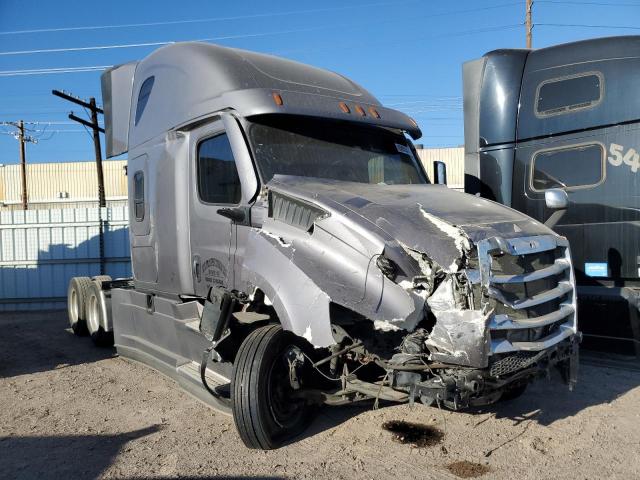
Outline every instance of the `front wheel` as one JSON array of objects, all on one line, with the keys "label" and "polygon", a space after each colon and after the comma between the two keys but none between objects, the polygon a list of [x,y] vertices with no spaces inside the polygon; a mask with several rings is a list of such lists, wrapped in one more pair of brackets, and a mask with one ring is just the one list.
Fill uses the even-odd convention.
[{"label": "front wheel", "polygon": [[[234,363],[232,379],[232,409],[235,424],[242,440],[247,447],[257,449],[273,449],[300,433],[306,428],[312,418],[312,407],[304,400],[296,396],[290,373],[290,364],[296,358],[300,359],[300,354],[304,348],[303,341],[290,332],[282,330],[281,325],[268,325],[255,330],[242,342]],[[309,361],[305,359],[303,365],[296,367],[296,376],[299,380],[296,388],[301,388],[305,380],[303,372]]]}]

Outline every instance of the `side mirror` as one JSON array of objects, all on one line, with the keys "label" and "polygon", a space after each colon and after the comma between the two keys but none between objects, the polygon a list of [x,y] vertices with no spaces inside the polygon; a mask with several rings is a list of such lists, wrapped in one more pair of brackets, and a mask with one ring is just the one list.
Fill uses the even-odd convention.
[{"label": "side mirror", "polygon": [[565,190],[559,189],[550,189],[545,191],[545,201],[547,208],[557,210],[562,210],[567,209],[568,205],[568,196]]},{"label": "side mirror", "polygon": [[565,190],[559,189],[550,189],[545,191],[545,203],[547,208],[555,210],[549,218],[543,223],[550,228],[553,228],[565,214],[568,207],[568,196]]},{"label": "side mirror", "polygon": [[217,210],[218,214],[230,219],[231,220],[236,223],[243,223],[246,218],[246,212],[241,208],[222,208]]},{"label": "side mirror", "polygon": [[446,185],[447,183],[447,171],[445,162],[435,160],[433,163],[433,167],[435,184],[439,184]]}]

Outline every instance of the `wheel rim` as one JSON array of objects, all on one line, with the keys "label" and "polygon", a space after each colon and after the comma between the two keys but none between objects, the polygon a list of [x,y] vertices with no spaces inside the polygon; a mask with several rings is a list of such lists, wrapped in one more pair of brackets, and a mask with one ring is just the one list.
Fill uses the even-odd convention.
[{"label": "wheel rim", "polygon": [[75,325],[78,320],[78,313],[79,309],[78,302],[78,296],[75,288],[72,288],[70,293],[69,306],[69,318],[71,326]]},{"label": "wheel rim", "polygon": [[289,369],[286,354],[293,346],[287,346],[274,360],[270,368],[268,379],[268,389],[269,409],[274,420],[282,429],[288,429],[293,427],[298,424],[305,411],[304,404],[302,400],[293,397],[294,390],[291,386],[289,379]]},{"label": "wheel rim", "polygon": [[92,294],[89,299],[87,321],[90,333],[96,333],[99,329],[99,325],[98,314],[99,316],[98,307],[98,300],[96,295]]}]

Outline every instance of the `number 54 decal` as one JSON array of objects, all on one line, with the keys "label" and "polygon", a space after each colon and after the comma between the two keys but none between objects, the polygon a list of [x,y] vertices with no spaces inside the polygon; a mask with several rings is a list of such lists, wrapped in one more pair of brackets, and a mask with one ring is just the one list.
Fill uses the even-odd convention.
[{"label": "number 54 decal", "polygon": [[609,148],[610,155],[607,158],[610,164],[614,166],[621,166],[623,163],[629,166],[632,172],[636,173],[640,167],[640,155],[635,149],[631,148],[624,152],[624,146],[618,144],[612,143]]}]

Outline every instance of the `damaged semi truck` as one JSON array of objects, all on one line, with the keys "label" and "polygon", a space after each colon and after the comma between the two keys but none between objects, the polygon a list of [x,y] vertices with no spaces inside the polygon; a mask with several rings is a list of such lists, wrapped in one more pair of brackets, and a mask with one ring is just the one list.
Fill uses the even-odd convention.
[{"label": "damaged semi truck", "polygon": [[[542,224],[505,206],[429,183],[409,137],[417,140],[422,132],[411,118],[384,106],[361,86],[335,73],[275,57],[207,44],[185,43],[163,47],[142,60],[114,67],[103,74],[102,84],[108,157],[128,152],[128,172],[132,279],[73,278],[69,290],[69,320],[77,334],[88,330],[96,344],[114,342],[119,355],[142,362],[173,378],[186,390],[212,407],[232,414],[240,436],[249,448],[273,449],[303,430],[317,405],[338,405],[370,399],[442,405],[455,410],[521,394],[531,380],[556,368],[571,387],[576,381],[578,341],[573,270],[567,241]],[[549,201],[558,200],[556,191],[549,193]]]}]

